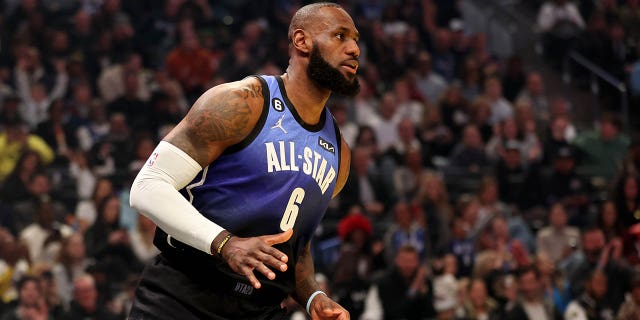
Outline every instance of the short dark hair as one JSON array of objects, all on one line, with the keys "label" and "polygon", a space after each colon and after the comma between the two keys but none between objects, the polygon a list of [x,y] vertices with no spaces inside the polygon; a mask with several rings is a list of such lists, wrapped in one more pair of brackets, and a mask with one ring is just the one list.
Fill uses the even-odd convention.
[{"label": "short dark hair", "polygon": [[319,2],[304,6],[297,10],[293,16],[290,23],[288,30],[288,38],[290,42],[292,40],[293,32],[297,29],[304,29],[308,22],[314,20],[312,17],[316,14],[319,9],[326,7],[332,7],[342,9],[344,10],[342,6],[336,3],[328,2]]}]

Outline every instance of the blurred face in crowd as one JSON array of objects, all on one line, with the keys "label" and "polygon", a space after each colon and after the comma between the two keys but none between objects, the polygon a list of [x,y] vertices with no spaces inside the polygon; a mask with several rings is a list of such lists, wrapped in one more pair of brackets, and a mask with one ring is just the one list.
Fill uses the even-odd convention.
[{"label": "blurred face in crowd", "polygon": [[94,311],[97,307],[97,291],[95,286],[95,282],[91,278],[87,277],[79,277],[74,283],[74,289],[73,293],[75,301],[85,310],[90,311]]},{"label": "blurred face in crowd", "polygon": [[41,298],[41,289],[36,279],[30,279],[25,282],[20,289],[19,296],[20,304],[24,306],[36,306]]},{"label": "blurred face in crowd", "polygon": [[66,253],[69,258],[74,261],[79,261],[85,258],[86,249],[84,243],[83,236],[79,233],[75,233],[69,237],[66,241],[66,245],[65,247]]},{"label": "blurred face in crowd", "polygon": [[637,181],[634,177],[630,176],[625,179],[624,190],[624,194],[626,199],[635,199],[638,195],[638,188]]},{"label": "blurred face in crowd", "polygon": [[482,146],[482,139],[479,131],[477,127],[473,126],[468,126],[464,128],[463,137],[463,142],[466,147],[471,148],[481,148]]},{"label": "blurred face in crowd", "polygon": [[395,261],[395,265],[397,269],[403,278],[407,280],[411,279],[417,270],[419,266],[419,258],[417,252],[413,251],[405,250],[400,250],[396,256]]},{"label": "blurred face in crowd", "polygon": [[605,246],[605,238],[604,234],[601,230],[597,229],[592,229],[584,233],[582,241],[583,241],[582,246],[585,256],[589,262],[593,263],[597,262],[600,257],[600,255]]},{"label": "blurred face in crowd", "polygon": [[614,227],[616,224],[618,218],[618,214],[617,209],[614,202],[610,201],[606,201],[602,206],[601,211],[603,225],[609,227]]},{"label": "blurred face in crowd", "polygon": [[483,280],[479,279],[474,279],[471,284],[469,290],[469,298],[473,306],[478,307],[483,306],[486,302],[488,294],[486,286]]},{"label": "blurred face in crowd", "polygon": [[103,214],[103,218],[105,222],[111,224],[116,223],[119,217],[120,211],[120,203],[118,198],[114,196],[109,198],[108,199],[104,206],[102,214]]},{"label": "blurred face in crowd", "polygon": [[534,95],[538,95],[542,94],[544,90],[544,86],[542,78],[539,73],[533,72],[528,75],[527,80],[527,89],[530,93]]},{"label": "blurred face in crowd", "polygon": [[566,226],[567,222],[567,215],[564,207],[562,204],[558,203],[553,205],[550,211],[550,215],[549,217],[551,226],[555,227],[559,229],[563,228]]},{"label": "blurred face in crowd", "polygon": [[409,119],[404,118],[406,119],[401,120],[399,124],[398,125],[398,134],[400,139],[403,143],[408,144],[415,139],[415,128],[412,121]]},{"label": "blurred face in crowd", "polygon": [[395,214],[395,220],[398,225],[399,226],[404,229],[408,229],[410,227],[413,220],[412,217],[409,207],[406,202],[400,202],[395,206],[394,210]]},{"label": "blurred face in crowd", "polygon": [[607,291],[607,279],[606,275],[602,272],[596,271],[591,277],[587,283],[586,288],[590,295],[597,300],[602,299],[605,295]]},{"label": "blurred face in crowd", "polygon": [[610,121],[602,121],[600,124],[600,134],[602,139],[605,140],[609,140],[613,139],[618,135],[618,131],[619,131],[616,125],[615,125]]},{"label": "blurred face in crowd", "polygon": [[391,119],[395,113],[396,111],[396,95],[390,92],[386,92],[382,97],[382,101],[380,103],[380,113],[384,119]]},{"label": "blurred face in crowd", "polygon": [[366,175],[370,164],[370,155],[367,149],[363,148],[356,148],[353,153],[352,163],[356,174],[361,176]]},{"label": "blurred face in crowd", "polygon": [[539,299],[540,291],[539,280],[535,272],[531,270],[519,276],[518,280],[518,285],[519,291],[523,297],[525,301],[531,302],[535,302]]},{"label": "blurred face in crowd", "polygon": [[496,78],[489,78],[485,83],[485,92],[488,97],[493,100],[500,98],[502,95],[502,86],[498,79]]}]

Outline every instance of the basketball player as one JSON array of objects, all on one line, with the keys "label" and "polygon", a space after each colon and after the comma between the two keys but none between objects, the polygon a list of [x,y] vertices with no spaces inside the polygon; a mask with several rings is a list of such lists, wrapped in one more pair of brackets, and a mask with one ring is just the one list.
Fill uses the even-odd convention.
[{"label": "basketball player", "polygon": [[285,312],[279,304],[289,295],[306,308],[312,319],[349,319],[349,313],[320,290],[315,280],[309,241],[324,214],[330,199],[340,191],[348,177],[349,150],[325,104],[332,92],[353,96],[359,89],[356,73],[360,51],[357,43],[359,35],[350,16],[336,3],[316,3],[302,8],[293,16],[289,29],[290,64],[283,76],[259,76],[217,86],[204,93],[181,122],[160,143],[134,181],[131,192],[131,205],[159,225],[154,242],[162,253],[145,269],[137,289],[130,319],[281,319]]}]

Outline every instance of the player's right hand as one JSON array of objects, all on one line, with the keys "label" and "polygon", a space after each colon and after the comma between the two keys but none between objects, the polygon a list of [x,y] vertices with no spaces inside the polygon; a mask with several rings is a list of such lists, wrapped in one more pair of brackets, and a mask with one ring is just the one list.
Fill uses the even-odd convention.
[{"label": "player's right hand", "polygon": [[254,271],[258,271],[271,280],[275,279],[276,275],[271,268],[283,272],[287,270],[288,256],[271,246],[289,241],[293,233],[293,228],[289,230],[278,234],[247,238],[235,237],[231,237],[222,249],[221,255],[233,271],[246,277],[254,288],[259,289],[261,284],[255,276]]}]

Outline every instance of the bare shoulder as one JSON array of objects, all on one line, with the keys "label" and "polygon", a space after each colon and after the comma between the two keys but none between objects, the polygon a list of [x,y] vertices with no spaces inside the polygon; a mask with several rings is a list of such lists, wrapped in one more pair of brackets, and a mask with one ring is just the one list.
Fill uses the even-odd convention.
[{"label": "bare shoulder", "polygon": [[243,140],[253,129],[261,115],[264,100],[261,82],[257,79],[252,77],[238,81],[219,85],[208,90],[201,95],[184,118],[164,139],[187,153],[202,166],[206,166],[218,157],[226,148]]},{"label": "bare shoulder", "polygon": [[337,179],[336,186],[334,189],[333,197],[337,196],[344,186],[348,178],[350,169],[351,151],[349,146],[343,138],[341,139],[340,158],[340,166]]}]

